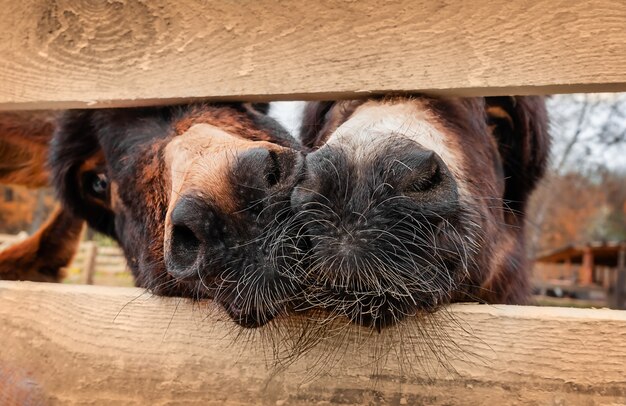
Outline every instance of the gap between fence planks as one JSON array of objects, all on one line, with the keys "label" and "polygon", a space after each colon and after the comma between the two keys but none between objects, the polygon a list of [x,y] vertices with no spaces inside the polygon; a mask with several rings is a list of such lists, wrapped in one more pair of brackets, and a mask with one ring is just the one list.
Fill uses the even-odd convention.
[{"label": "gap between fence planks", "polygon": [[[24,393],[15,393],[21,387],[29,387],[28,396],[52,404],[207,404],[245,405],[380,404],[478,405],[483,404],[623,404],[626,397],[626,312],[606,310],[473,305],[454,305],[423,325],[432,337],[439,337],[434,344],[448,349],[445,369],[425,351],[412,373],[402,373],[394,351],[410,340],[413,344],[413,354],[422,352],[425,342],[419,334],[394,331],[369,336],[364,330],[350,336],[349,345],[329,339],[286,370],[268,369],[267,362],[272,359],[267,341],[234,339],[239,330],[218,311],[208,312],[206,303],[193,305],[182,299],[155,297],[139,289],[9,282],[0,282],[0,400],[24,398]],[[372,362],[374,348],[392,351],[386,362]],[[259,330],[244,330],[248,337],[258,336]],[[314,362],[327,361],[334,359],[324,368]],[[292,319],[291,327],[307,321]],[[316,379],[308,379],[306,374],[317,373]],[[452,339],[455,345],[444,345]]]},{"label": "gap between fence planks", "polygon": [[264,0],[250,2],[147,0],[92,2],[85,0],[0,0],[0,109],[103,107],[174,103],[202,98],[217,100],[241,99],[254,100],[317,99],[364,96],[372,92],[415,91],[463,95],[526,94],[559,92],[626,91],[626,2],[611,0],[510,1],[504,0],[468,2],[464,0],[441,1],[421,0],[415,1],[365,0],[350,2],[296,0],[287,2]]}]

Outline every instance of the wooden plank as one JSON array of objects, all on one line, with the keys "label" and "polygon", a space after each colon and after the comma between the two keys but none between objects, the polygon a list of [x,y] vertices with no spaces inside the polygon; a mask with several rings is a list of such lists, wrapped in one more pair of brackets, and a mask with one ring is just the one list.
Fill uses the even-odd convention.
[{"label": "wooden plank", "polygon": [[[110,256],[123,256],[123,251],[119,247],[115,246],[99,246],[99,255]],[[81,255],[86,248],[87,247],[84,242],[79,245],[78,255]],[[11,236],[7,238],[16,238],[16,236],[9,235]],[[2,237],[0,237],[0,241],[2,241]]]},{"label": "wooden plank", "polygon": [[[109,260],[113,261],[124,260],[124,255],[122,250],[118,247],[102,246],[98,245],[98,257],[104,260]],[[75,258],[80,261],[84,256],[87,250],[87,246],[85,242],[80,244]],[[0,242],[2,241],[0,238]]]},{"label": "wooden plank", "polygon": [[124,268],[127,263],[124,257],[120,257],[102,256],[98,251],[98,256],[96,259],[96,267],[107,266],[116,267],[120,267]]},{"label": "wooden plank", "polygon": [[[98,246],[94,241],[87,241],[79,244],[78,250],[69,267],[83,269],[82,283],[93,284],[94,274],[96,272],[115,274],[124,273],[128,273],[127,263],[122,251],[119,247],[113,246]],[[0,234],[0,250],[4,249],[17,242],[29,236],[24,232],[17,235],[5,234]]]},{"label": "wooden plank", "polygon": [[[455,305],[424,321],[377,333],[353,328],[343,329],[339,320],[330,332],[319,327],[321,323],[293,318],[268,330],[240,330],[209,303],[194,304],[178,298],[157,298],[139,289],[9,282],[0,282],[0,349],[0,368],[0,394],[17,399],[25,396],[14,383],[28,382],[29,394],[48,404],[197,404],[233,405],[360,404],[498,405],[517,404],[623,404],[626,397],[626,312],[606,310],[473,305]],[[310,334],[325,336],[321,344],[286,368],[273,368],[272,343],[281,355],[288,355],[290,332],[299,332],[306,325]],[[442,362],[438,362],[429,346],[435,346]]]},{"label": "wooden plank", "polygon": [[123,252],[119,247],[115,246],[99,246],[98,249],[99,255],[104,256],[122,256],[123,258]]},{"label": "wooden plank", "polygon": [[0,234],[0,251],[10,247],[10,246],[19,242],[27,238],[28,236],[27,232],[22,231],[21,233],[15,235],[5,234]]},{"label": "wooden plank", "polygon": [[101,265],[97,264],[95,267],[95,272],[97,272],[111,274],[127,273],[128,271],[126,264],[116,265]]},{"label": "wooden plank", "polygon": [[348,2],[295,0],[290,2],[269,0],[239,2],[211,0],[136,0],[97,2],[86,0],[0,0],[0,109],[99,107],[171,103],[201,98],[258,100],[317,99],[364,96],[372,92],[411,91],[465,95],[523,94],[626,90],[626,2],[617,0],[533,0],[517,2],[505,0],[479,0],[469,5],[463,0],[442,1],[420,0],[405,2],[389,0],[365,0]]},{"label": "wooden plank", "polygon": [[92,285],[96,268],[96,263],[98,247],[96,243],[92,241],[89,241],[82,244],[85,246],[85,255],[83,271],[83,282],[88,285]]},{"label": "wooden plank", "polygon": [[[100,247],[98,247],[98,255],[96,258],[96,267],[104,266],[121,267],[126,267],[126,259],[122,256],[112,256],[102,255],[100,252]],[[85,255],[82,254],[75,257],[72,263],[73,267],[74,266],[80,267],[85,261]]]},{"label": "wooden plank", "polygon": [[26,232],[22,232],[18,234],[0,234],[0,244],[11,244],[22,240],[28,237],[28,235]]},{"label": "wooden plank", "polygon": [[622,244],[619,251],[618,256],[618,264],[616,270],[614,289],[611,299],[612,299],[611,307],[618,309],[626,309],[626,244]]}]

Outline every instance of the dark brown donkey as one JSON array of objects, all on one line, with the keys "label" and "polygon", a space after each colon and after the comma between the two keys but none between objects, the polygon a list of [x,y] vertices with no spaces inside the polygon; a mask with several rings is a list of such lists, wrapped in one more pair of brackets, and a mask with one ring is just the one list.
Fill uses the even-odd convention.
[{"label": "dark brown donkey", "polygon": [[53,182],[69,212],[119,241],[138,284],[158,294],[216,299],[237,323],[250,327],[263,325],[278,315],[296,311],[323,310],[322,318],[345,317],[357,324],[380,329],[414,314],[432,311],[451,301],[478,300],[495,303],[524,303],[529,290],[524,253],[523,226],[526,199],[544,172],[549,145],[544,100],[535,97],[454,99],[417,96],[308,104],[302,129],[306,146],[315,150],[304,159],[298,143],[260,107],[245,104],[191,105],[175,107],[72,111],[63,115],[51,146],[50,159]]},{"label": "dark brown donkey", "polygon": [[291,308],[301,289],[296,281],[285,276],[285,270],[297,268],[298,264],[291,256],[281,254],[282,224],[290,218],[290,195],[302,171],[304,161],[298,143],[275,121],[266,115],[267,105],[231,104],[193,105],[147,108],[70,111],[62,116],[51,147],[49,163],[53,173],[53,182],[65,206],[75,215],[85,219],[94,228],[116,239],[123,249],[138,286],[147,288],[157,294],[213,299],[222,305],[233,319],[243,326],[259,326]]},{"label": "dark brown donkey", "polygon": [[[0,251],[0,279],[57,282],[63,277],[63,268],[69,264],[75,254],[80,238],[83,221],[72,215],[66,210],[57,207],[43,226],[29,238]],[[35,188],[48,186],[48,173],[46,166],[48,147],[53,134],[56,117],[55,112],[43,112],[6,113],[0,114],[0,184],[22,185]]]},{"label": "dark brown donkey", "polygon": [[538,97],[441,98],[416,96],[375,98],[367,100],[310,103],[306,109],[302,130],[303,144],[317,150],[307,156],[305,177],[295,190],[291,200],[296,215],[291,225],[310,248],[303,273],[294,276],[308,289],[306,296],[311,305],[348,318],[356,323],[380,329],[417,312],[436,310],[443,302],[477,300],[493,303],[523,303],[529,295],[529,282],[524,249],[524,214],[527,198],[545,169],[550,142],[544,100]]}]

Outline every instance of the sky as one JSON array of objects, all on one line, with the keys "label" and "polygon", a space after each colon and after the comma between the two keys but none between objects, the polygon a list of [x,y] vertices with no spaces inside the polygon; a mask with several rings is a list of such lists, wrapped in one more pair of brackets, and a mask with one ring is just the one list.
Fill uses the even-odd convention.
[{"label": "sky", "polygon": [[281,123],[286,129],[290,131],[292,135],[297,136],[299,132],[300,122],[302,118],[303,109],[306,103],[302,101],[294,101],[292,102],[289,101],[285,102],[271,102],[269,115],[273,117]]},{"label": "sky", "polygon": [[584,94],[554,95],[547,100],[547,104],[550,121],[550,131],[553,139],[552,158],[552,164],[555,168],[562,159],[564,151],[573,139],[577,139],[572,149],[564,163],[564,170],[583,170],[601,166],[622,171],[626,170],[626,93],[608,93],[606,94]]}]

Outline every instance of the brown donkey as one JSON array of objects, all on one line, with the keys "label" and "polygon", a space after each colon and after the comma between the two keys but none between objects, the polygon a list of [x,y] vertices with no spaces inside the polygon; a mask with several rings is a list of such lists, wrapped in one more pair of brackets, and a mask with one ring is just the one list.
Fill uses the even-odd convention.
[{"label": "brown donkey", "polygon": [[94,228],[116,239],[123,249],[138,286],[147,288],[156,294],[215,299],[239,325],[252,327],[262,325],[291,308],[301,289],[296,281],[286,276],[286,271],[299,266],[292,258],[279,252],[283,235],[282,224],[290,218],[290,195],[302,172],[304,159],[299,144],[275,121],[266,115],[268,105],[232,103],[125,109],[69,111],[62,117],[51,147],[50,162],[55,186],[65,206],[75,215],[85,219]]},{"label": "brown donkey", "polygon": [[303,144],[316,150],[307,156],[304,180],[296,188],[292,197],[295,220],[293,224],[310,246],[303,273],[297,276],[310,290],[307,295],[312,305],[349,319],[358,324],[381,328],[421,311],[430,312],[451,301],[478,300],[493,303],[523,303],[529,295],[529,282],[524,249],[524,213],[527,199],[545,169],[550,144],[544,100],[537,97],[445,98],[416,96],[374,98],[365,100],[310,103],[306,108],[302,131]]},{"label": "brown donkey", "polygon": [[[63,268],[69,265],[77,249],[84,222],[58,206],[41,228],[30,237],[5,249],[0,252],[0,279],[11,280],[23,280],[49,282],[58,282],[63,276]],[[0,114],[0,184],[21,185],[34,188],[48,186],[49,182],[49,172],[46,167],[48,149],[54,131],[57,115],[51,111],[13,113],[7,112]]]}]

